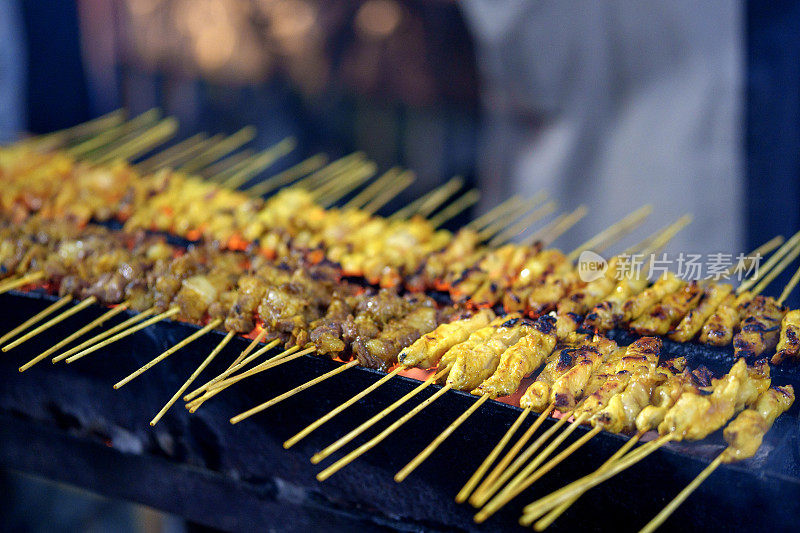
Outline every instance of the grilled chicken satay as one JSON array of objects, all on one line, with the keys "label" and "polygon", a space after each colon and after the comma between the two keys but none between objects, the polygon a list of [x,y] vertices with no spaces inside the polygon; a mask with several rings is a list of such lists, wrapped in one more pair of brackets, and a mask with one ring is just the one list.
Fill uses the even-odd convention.
[{"label": "grilled chicken satay", "polygon": [[518,313],[496,317],[485,326],[479,328],[471,332],[465,341],[456,344],[446,351],[441,357],[436,368],[440,371],[445,370],[444,376],[449,374],[461,353],[463,358],[480,346],[486,343],[492,336],[497,328],[501,327],[506,321],[521,317]]},{"label": "grilled chicken satay", "polygon": [[622,304],[622,314],[621,323],[629,323],[643,315],[646,311],[654,306],[658,303],[667,295],[675,292],[681,288],[685,283],[669,271],[664,276],[660,278],[649,287],[638,293],[632,296]]},{"label": "grilled chicken satay", "polygon": [[463,345],[456,345],[451,351],[457,352],[452,366],[447,376],[447,383],[457,390],[472,390],[494,373],[500,361],[501,355],[534,328],[534,322],[518,315],[508,315],[506,321],[495,328],[493,333],[482,343],[467,351],[459,348]]},{"label": "grilled chicken satay", "polygon": [[535,287],[544,283],[548,276],[563,274],[572,270],[572,265],[561,251],[553,249],[542,250],[542,251],[529,259],[523,264],[516,279],[512,283],[510,289],[506,291],[503,297],[503,305],[506,311],[521,311],[526,310],[528,299]]},{"label": "grilled chicken satay", "polygon": [[549,316],[543,316],[536,320],[531,328],[524,334],[520,340],[505,351],[501,356],[497,367],[493,374],[471,392],[475,395],[488,395],[492,398],[510,395],[518,389],[524,377],[540,367],[556,346],[555,319]]},{"label": "grilled chicken satay", "polygon": [[781,331],[775,355],[771,359],[771,364],[779,364],[786,359],[797,359],[800,354],[800,310],[790,310],[784,317],[781,323]]},{"label": "grilled chicken satay", "polygon": [[497,317],[491,309],[481,309],[450,322],[441,324],[434,330],[422,336],[398,354],[398,361],[402,364],[409,367],[431,368],[436,366],[444,354],[456,345],[466,341],[472,333],[486,326]]},{"label": "grilled chicken satay", "polygon": [[720,428],[746,406],[751,405],[770,385],[769,366],[763,363],[751,369],[747,367],[744,359],[739,359],[725,376],[712,382],[710,393],[684,392],[666,414],[658,429],[661,435],[670,435],[673,440],[701,440]]},{"label": "grilled chicken satay", "polygon": [[565,372],[556,378],[550,388],[550,401],[560,412],[566,412],[574,409],[579,400],[583,398],[590,380],[600,367],[618,348],[615,342],[600,336],[595,336],[591,344],[580,346],[573,356],[573,365]]},{"label": "grilled chicken satay", "polygon": [[574,410],[574,415],[577,419],[585,415],[594,415],[604,408],[610,400],[625,389],[633,376],[637,376],[640,372],[656,365],[661,351],[661,340],[652,338],[641,338],[622,350],[623,355],[617,359],[607,364],[604,373],[598,375],[598,386],[588,385],[587,390],[595,390]]},{"label": "grilled chicken satay", "polygon": [[648,284],[648,280],[643,274],[639,273],[631,276],[627,276],[620,280],[605,300],[595,305],[587,315],[582,326],[587,329],[592,329],[596,331],[607,331],[613,329],[620,323],[624,316],[622,309],[623,304],[632,297],[645,289]]},{"label": "grilled chicken satay", "polygon": [[751,360],[776,347],[779,340],[781,321],[788,310],[773,298],[757,295],[745,307],[740,332],[735,336],[733,341],[735,358],[744,357]]},{"label": "grilled chicken satay", "polygon": [[680,342],[689,342],[696,336],[706,322],[715,312],[720,305],[732,294],[733,288],[731,285],[723,283],[713,283],[704,288],[702,299],[699,304],[685,315],[669,336],[673,340]]},{"label": "grilled chicken satay", "polygon": [[658,303],[638,318],[631,322],[629,326],[632,330],[641,335],[666,335],[678,321],[682,319],[690,310],[696,307],[700,300],[703,292],[696,282],[684,283],[680,289],[667,295]]},{"label": "grilled chicken satay", "polygon": [[471,304],[479,307],[496,305],[505,291],[516,277],[528,258],[537,255],[540,249],[540,244],[533,247],[523,247],[513,244],[508,244],[492,252],[479,266],[479,270],[472,270],[465,279],[454,287],[454,300],[460,300],[469,299]]},{"label": "grilled chicken satay", "polygon": [[[573,363],[573,357],[576,353],[577,349],[569,345],[559,347],[547,358],[547,362],[534,381],[525,391],[520,400],[520,406],[523,408],[529,408],[534,411],[539,413],[544,412],[546,408],[550,405],[550,392],[553,382],[561,375],[572,367]],[[585,339],[582,335],[579,341]]]},{"label": "grilled chicken satay", "polygon": [[585,314],[613,291],[616,285],[617,265],[619,258],[615,256],[608,263],[608,267],[604,275],[596,280],[592,281],[581,287],[574,289],[563,299],[558,302],[556,312],[558,337],[562,339],[579,328]]},{"label": "grilled chicken satay", "polygon": [[707,319],[702,328],[699,339],[701,343],[717,346],[727,346],[732,342],[734,335],[741,322],[748,303],[752,300],[753,295],[746,291],[738,295],[731,294],[727,296],[712,315]]},{"label": "grilled chicken satay", "polygon": [[790,408],[795,399],[794,390],[791,385],[772,387],[763,392],[752,407],[743,411],[724,428],[723,435],[728,445],[722,456],[722,462],[728,463],[743,460],[754,456],[761,444],[766,433],[772,426],[776,418]]}]

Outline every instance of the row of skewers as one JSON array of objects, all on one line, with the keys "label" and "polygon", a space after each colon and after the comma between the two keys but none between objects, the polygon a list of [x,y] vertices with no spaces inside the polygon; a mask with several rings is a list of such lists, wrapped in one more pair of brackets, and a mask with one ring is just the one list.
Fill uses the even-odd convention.
[{"label": "row of skewers", "polygon": [[[734,341],[734,354],[755,361],[777,348],[773,362],[798,356],[798,314],[781,306],[796,278],[777,300],[758,295],[798,254],[796,235],[772,256],[760,273],[735,291],[728,285],[690,283],[669,275],[651,284],[637,277],[616,280],[610,275],[590,283],[581,282],[572,263],[576,256],[537,246],[482,246],[485,239],[460,231],[435,252],[428,252],[412,276],[404,274],[403,287],[419,291],[432,286],[449,291],[455,305],[442,306],[421,294],[400,294],[342,280],[350,271],[296,251],[310,248],[287,246],[277,262],[263,255],[263,248],[219,239],[217,245],[199,246],[185,252],[144,233],[111,231],[89,225],[81,229],[50,226],[34,217],[25,227],[18,224],[32,211],[20,215],[17,200],[2,207],[15,221],[3,227],[2,271],[8,276],[0,291],[43,283],[62,298],[3,337],[0,344],[23,334],[3,348],[8,350],[94,303],[114,305],[99,321],[93,321],[22,367],[27,368],[58,351],[128,308],[140,312],[127,321],[55,357],[74,361],[162,318],[178,317],[204,327],[117,384],[121,386],[212,329],[222,327],[229,333],[152,422],[163,416],[235,334],[247,334],[255,339],[224,373],[184,396],[191,411],[237,381],[317,350],[347,362],[331,372],[231,419],[235,423],[358,364],[393,370],[375,384],[287,441],[287,448],[409,366],[436,367],[436,371],[415,390],[315,456],[314,462],[323,460],[434,382],[444,382],[444,387],[380,434],[319,474],[322,480],[371,448],[451,388],[472,391],[480,399],[397,476],[401,481],[485,401],[519,389],[522,377],[545,365],[526,394],[523,413],[513,429],[518,429],[530,411],[562,415],[556,425],[561,428],[572,415],[575,421],[531,462],[525,464],[553,433],[542,435],[525,453],[515,456],[547,417],[541,415],[474,493],[471,501],[489,504],[479,519],[484,519],[522,490],[525,481],[553,462],[543,463],[580,423],[591,422],[597,430],[619,427],[596,416],[602,404],[631,389],[612,404],[628,406],[631,397],[643,404],[662,383],[652,375],[685,374],[697,390],[709,386],[704,371],[680,371],[681,362],[655,362],[657,371],[651,371],[657,339],[645,338],[628,347],[611,348],[608,339],[586,333],[587,326],[597,332],[625,325],[643,335],[669,335],[682,342],[698,336],[704,343],[724,345]],[[600,234],[584,248],[600,249],[637,225],[647,211],[640,210]],[[103,183],[108,161],[100,160],[87,175],[70,166],[69,175],[81,177],[73,198],[98,197],[85,183]],[[126,210],[87,210],[90,216],[68,218],[79,221],[117,217],[134,221],[139,205],[128,198]],[[479,470],[459,497],[466,500],[512,436],[511,431]],[[52,173],[46,166],[18,174],[16,199],[27,178],[31,184],[46,185]],[[546,227],[538,236],[553,239],[581,217],[580,210]],[[637,247],[655,251],[687,221],[681,221]],[[42,193],[31,204],[39,214],[61,220],[65,217],[41,206],[55,205]],[[27,162],[26,149],[0,154],[0,166],[5,175],[8,158]],[[289,349],[246,370],[247,366],[282,342]],[[35,326],[76,298],[82,301],[61,315]],[[179,221],[187,204],[176,203],[168,218]],[[611,361],[631,349],[630,359],[611,368]],[[495,228],[504,216],[475,221]],[[755,252],[766,253],[782,244],[776,239]],[[541,406],[556,381],[559,395]],[[777,394],[763,396],[763,405],[776,405]],[[166,197],[175,200],[182,195],[179,185]],[[765,372],[760,361],[746,372]],[[176,229],[167,223],[146,229]],[[141,180],[126,164],[115,164]],[[772,412],[751,402],[757,413]],[[629,421],[620,431],[633,429]],[[348,318],[350,337],[344,335]]]},{"label": "row of skewers", "polygon": [[[429,455],[461,423],[487,399],[515,392],[524,376],[537,368],[558,342],[576,344],[582,354],[573,359],[576,363],[573,369],[565,355],[566,347],[550,360],[534,383],[522,397],[521,404],[525,409],[521,418],[532,410],[550,414],[558,408],[562,415],[559,422],[566,421],[581,394],[594,388],[585,384],[593,376],[592,369],[612,352],[601,355],[595,347],[585,344],[585,338],[571,330],[566,337],[559,337],[556,316],[544,315],[534,321],[516,313],[496,318],[490,309],[482,309],[465,318],[444,323],[432,332],[423,336],[397,357],[403,366],[438,367],[443,369],[416,389],[417,393],[435,381],[446,379],[446,385],[433,397],[420,405],[424,408],[450,388],[469,390],[481,396],[479,401],[445,433],[397,476],[402,479]],[[130,290],[123,295],[141,301],[132,307],[137,308],[161,300],[154,310],[145,309],[153,314],[175,303],[166,313],[181,316],[186,320],[200,321],[207,314],[215,317],[201,330],[190,337],[189,341],[221,324],[222,319],[208,309],[210,300],[203,297],[203,289],[222,280],[228,275],[226,288],[231,291],[233,278],[247,263],[246,254],[239,252],[194,249],[183,255],[178,254],[160,239],[144,236],[134,237],[91,226],[80,230],[72,229],[80,235],[58,235],[59,229],[46,223],[31,221],[40,226],[24,228],[21,233],[14,235],[20,228],[13,224],[5,228],[5,243],[16,242],[15,253],[2,264],[7,272],[18,271],[21,265],[40,266],[48,275],[47,284],[59,284],[62,299],[48,309],[52,312],[69,302],[71,290],[84,299],[82,303],[72,308],[76,312],[101,298],[104,303],[121,303],[123,309],[132,304],[128,301],[119,302],[124,293],[107,290],[111,287],[122,287],[125,280],[111,280],[125,272],[132,273],[131,280],[146,270],[142,257],[160,263],[162,271],[152,277],[156,281],[151,299],[143,296],[148,291],[140,292],[141,284],[124,285]],[[760,349],[769,345],[764,336],[770,333],[763,328],[743,328],[737,336],[736,349],[743,353],[746,347]],[[607,391],[624,392],[630,383],[625,381],[629,374],[635,373],[637,367],[627,368],[620,365],[612,380],[605,371],[594,378]],[[342,447],[389,413],[385,410],[366,424],[361,426],[346,437],[314,456],[318,462]],[[381,441],[388,433],[383,433],[322,472],[319,476],[324,479]],[[192,405],[194,409],[232,383],[224,376],[209,385],[223,385],[210,391],[201,388],[200,402]],[[560,379],[552,395],[553,400],[549,406],[543,404],[542,388],[549,378],[562,372]],[[771,307],[768,299],[756,305],[747,321],[776,320],[758,313]],[[303,315],[279,299],[280,305],[276,309],[287,320],[294,320]],[[275,365],[279,361],[271,360],[233,378],[233,383]],[[232,422],[238,422],[276,403],[272,400],[233,418]],[[501,485],[525,462],[517,460],[499,479]],[[323,278],[321,265],[312,265],[310,280]],[[153,365],[149,363],[116,385],[120,387]],[[427,317],[436,316],[434,303],[430,302],[421,306]],[[636,360],[634,354],[642,348],[635,343],[627,348],[632,355],[624,361],[632,363]],[[18,238],[22,235],[35,235],[37,243],[29,242],[27,246]],[[436,319],[411,336],[416,337],[435,326]],[[299,351],[298,339],[294,339],[295,350],[287,355],[309,353],[312,349]],[[200,273],[203,265],[207,266],[211,257],[213,265],[222,267]],[[383,297],[385,304],[388,291],[382,290],[373,301],[373,305]],[[598,414],[588,410],[583,413],[583,420],[574,422],[573,427],[589,418],[587,413]],[[392,431],[411,417],[407,414],[392,427]],[[153,361],[158,362],[176,350],[170,349]],[[75,360],[97,349],[91,348],[78,353]],[[25,340],[24,336],[3,349],[12,348]],[[612,343],[601,337],[595,337],[594,343]],[[349,367],[349,363],[331,373],[331,377]],[[602,405],[598,397],[601,393],[595,390],[593,398]],[[269,276],[264,276],[257,284],[263,286]],[[791,335],[784,330],[784,345]],[[329,283],[336,278],[335,272],[326,279]],[[413,324],[414,320],[401,320],[397,323]],[[271,320],[270,325],[277,326],[281,320]],[[595,425],[596,429],[619,426]],[[259,311],[270,308],[262,302]],[[185,393],[190,381],[178,393]],[[614,419],[605,414],[600,418],[607,420]],[[362,359],[355,359],[353,363],[364,364]],[[780,302],[773,302],[772,307],[780,307]],[[241,310],[242,305],[235,305],[232,309]],[[408,413],[413,417],[420,409]],[[259,256],[255,256],[256,260],[268,261]],[[206,366],[201,365],[194,377]],[[399,366],[386,379],[397,373]],[[153,421],[163,416],[164,409]],[[287,270],[284,263],[278,270]],[[107,289],[105,293],[97,292],[101,288]],[[538,458],[538,463],[531,464],[540,464],[545,458]],[[229,331],[228,341],[235,331]],[[135,251],[141,251],[137,260]],[[305,268],[295,272],[306,273]],[[218,286],[215,290],[218,295],[221,290]],[[98,270],[102,264],[106,271]],[[529,458],[531,453],[519,457]],[[126,255],[128,249],[135,253]],[[177,393],[170,402],[177,400]],[[189,343],[181,343],[176,349]],[[48,254],[48,246],[53,248]],[[441,315],[446,320],[447,313]],[[526,473],[531,473],[529,465]],[[115,308],[108,313],[115,313]]]}]

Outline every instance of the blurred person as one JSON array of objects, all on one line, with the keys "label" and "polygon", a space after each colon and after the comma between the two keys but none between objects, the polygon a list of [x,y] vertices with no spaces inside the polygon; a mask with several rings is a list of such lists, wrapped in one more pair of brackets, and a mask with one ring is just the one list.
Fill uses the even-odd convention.
[{"label": "blurred person", "polygon": [[558,242],[560,248],[569,249],[641,205],[651,202],[655,208],[646,228],[653,229],[689,212],[695,221],[670,243],[670,252],[741,252],[743,245],[743,62],[744,46],[743,1],[727,0],[658,2],[592,1],[465,0],[461,5],[473,33],[482,87],[485,128],[478,175],[489,206],[512,194],[547,190],[564,211],[586,203],[590,214]]}]

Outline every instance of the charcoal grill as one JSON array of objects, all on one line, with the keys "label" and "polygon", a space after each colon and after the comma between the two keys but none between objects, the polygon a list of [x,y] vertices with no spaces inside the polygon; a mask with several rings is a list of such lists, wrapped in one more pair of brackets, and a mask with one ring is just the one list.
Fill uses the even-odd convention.
[{"label": "charcoal grill", "polygon": [[[116,392],[112,384],[197,328],[182,323],[159,323],[71,365],[41,363],[21,375],[17,367],[103,311],[94,307],[2,356],[0,374],[0,466],[79,486],[106,496],[133,501],[179,515],[197,523],[221,529],[306,531],[312,528],[337,531],[384,531],[523,531],[517,523],[522,505],[596,468],[625,441],[619,436],[602,433],[483,525],[473,523],[473,508],[454,503],[454,496],[520,412],[515,406],[489,401],[404,483],[396,484],[391,477],[475,399],[470,395],[452,390],[369,453],[321,484],[314,477],[319,470],[396,419],[401,411],[319,466],[309,464],[310,455],[413,388],[418,382],[401,376],[392,380],[287,451],[280,443],[310,422],[375,381],[382,374],[358,366],[233,427],[229,417],[334,368],[337,363],[309,355],[243,381],[212,400],[191,416],[179,402],[154,429],[147,423],[223,336],[208,334]],[[666,527],[703,532],[723,529],[789,531],[800,514],[800,426],[796,408],[779,418],[754,459],[720,467],[668,521]],[[719,435],[699,443],[668,445],[634,468],[591,491],[553,525],[552,531],[638,530],[725,446]],[[46,307],[54,298],[34,292],[0,295],[0,323],[10,326]],[[669,352],[688,354],[693,365],[703,361],[717,369],[729,367],[731,351],[665,342]],[[248,342],[237,337],[202,377],[219,373]],[[800,385],[798,367],[782,367],[774,370],[774,383]],[[580,427],[570,439],[578,439],[587,429]],[[436,390],[430,386],[420,401]]]}]

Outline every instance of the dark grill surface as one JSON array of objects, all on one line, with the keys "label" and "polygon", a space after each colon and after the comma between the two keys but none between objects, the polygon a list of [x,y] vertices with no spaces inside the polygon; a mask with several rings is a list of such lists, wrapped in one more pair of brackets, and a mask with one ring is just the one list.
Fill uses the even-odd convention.
[{"label": "dark grill surface", "polygon": [[[147,423],[223,336],[212,333],[180,351],[116,392],[111,385],[193,331],[194,327],[173,323],[158,324],[71,365],[43,362],[21,375],[17,367],[102,312],[92,308],[0,357],[0,465],[85,487],[101,494],[140,502],[221,529],[305,531],[314,526],[332,530],[426,530],[523,531],[517,523],[522,505],[598,467],[625,439],[602,433],[482,526],[472,523],[473,508],[453,502],[455,494],[518,415],[518,408],[488,401],[401,485],[392,480],[393,475],[475,400],[468,395],[451,391],[374,449],[321,484],[313,477],[319,470],[396,419],[416,402],[397,412],[321,465],[311,465],[307,458],[411,389],[418,382],[397,377],[287,451],[280,444],[307,424],[375,381],[379,373],[356,367],[233,427],[228,418],[335,367],[336,363],[309,356],[242,381],[189,414],[179,401],[154,429]],[[791,530],[800,511],[800,476],[797,406],[777,421],[755,459],[718,469],[666,524],[686,531],[745,530]],[[702,442],[672,445],[591,492],[555,523],[552,530],[638,530],[725,446],[719,434]],[[35,295],[0,295],[0,322],[6,331],[44,307],[52,300]],[[670,353],[688,355],[692,366],[705,362],[718,372],[730,366],[730,351],[665,342]],[[224,369],[248,341],[236,338],[198,380],[198,385]],[[795,366],[774,371],[775,384],[792,383],[800,389],[800,373]],[[433,386],[418,397],[420,402],[435,391]],[[587,431],[581,427],[569,441]]]}]

